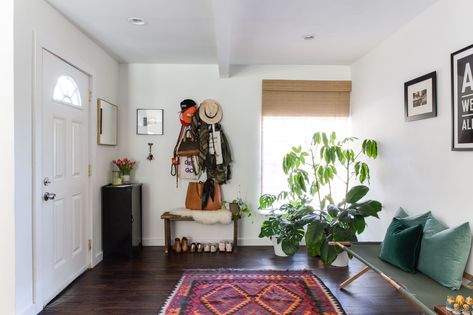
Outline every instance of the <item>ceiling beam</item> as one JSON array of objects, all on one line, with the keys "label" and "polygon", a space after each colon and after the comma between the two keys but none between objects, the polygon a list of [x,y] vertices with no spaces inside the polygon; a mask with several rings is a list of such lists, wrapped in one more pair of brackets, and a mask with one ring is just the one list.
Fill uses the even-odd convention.
[{"label": "ceiling beam", "polygon": [[230,64],[231,42],[231,25],[232,20],[231,16],[233,0],[212,0],[212,4],[214,19],[214,28],[216,39],[216,43],[218,63],[219,72],[220,78],[230,78]]}]

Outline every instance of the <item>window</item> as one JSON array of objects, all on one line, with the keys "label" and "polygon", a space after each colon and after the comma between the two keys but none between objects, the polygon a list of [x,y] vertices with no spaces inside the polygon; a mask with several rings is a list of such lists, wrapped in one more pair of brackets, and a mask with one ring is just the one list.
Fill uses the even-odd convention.
[{"label": "window", "polygon": [[66,104],[80,107],[82,106],[80,94],[78,87],[74,79],[65,75],[61,75],[58,79],[55,86],[53,96],[53,100]]},{"label": "window", "polygon": [[[315,131],[323,131],[329,133],[334,130],[339,138],[350,136],[349,101],[349,92],[351,88],[351,82],[347,81],[282,81],[264,80],[263,84],[262,125],[262,193],[276,194],[287,189],[287,178],[282,169],[282,161],[285,154],[289,152],[292,147],[300,145],[304,146],[309,144]],[[344,192],[342,187],[333,187],[334,197],[342,196]]]},{"label": "window", "polygon": [[[284,155],[290,151],[293,146],[303,145],[303,147],[310,144],[312,136],[316,131],[323,131],[328,133],[335,131],[340,139],[349,136],[349,119],[345,117],[335,118],[337,117],[263,117],[262,158],[263,163],[262,182],[262,189],[263,193],[276,194],[283,190],[287,190],[287,178],[282,169],[282,162]],[[336,188],[334,194],[336,197]]]}]

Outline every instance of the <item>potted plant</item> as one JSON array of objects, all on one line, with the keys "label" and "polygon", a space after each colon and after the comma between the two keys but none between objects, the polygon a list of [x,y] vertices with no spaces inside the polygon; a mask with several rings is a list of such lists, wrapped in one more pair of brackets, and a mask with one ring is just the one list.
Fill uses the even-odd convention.
[{"label": "potted plant", "polygon": [[[307,216],[314,212],[314,209],[301,200],[291,200],[277,209],[272,209],[262,224],[259,236],[260,238],[267,237],[271,238],[273,243],[275,254],[278,256],[292,256],[297,252],[300,243],[304,237],[305,232],[304,228],[307,223],[305,219]],[[271,195],[264,195],[260,197],[260,208],[271,208],[278,197]]]},{"label": "potted plant", "polygon": [[[340,241],[357,241],[357,235],[363,232],[366,225],[365,218],[372,216],[377,217],[382,208],[381,202],[374,200],[360,201],[369,192],[370,170],[367,163],[369,159],[376,159],[378,153],[376,141],[368,139],[360,142],[357,138],[352,137],[338,140],[335,133],[328,134],[321,132],[316,132],[312,138],[311,143],[304,151],[301,146],[293,148],[283,159],[283,171],[288,177],[288,191],[283,191],[276,195],[262,195],[260,199],[260,209],[273,208],[276,202],[282,202],[277,220],[272,214],[262,223],[260,237],[266,237],[273,232],[282,245],[282,250],[289,255],[293,255],[299,248],[301,239],[305,238],[308,253],[312,256],[319,256],[325,264],[333,264],[341,250],[330,243]],[[279,221],[283,221],[286,229],[291,230],[292,234],[278,234],[274,228]],[[343,187],[343,191],[338,197],[334,190]],[[288,210],[295,207],[297,215],[289,214]],[[300,236],[301,227],[305,232]],[[352,184],[357,181],[357,185]],[[339,202],[334,201],[339,198]]]},{"label": "potted plant", "polygon": [[235,216],[239,219],[246,216],[246,217],[251,218],[252,216],[252,212],[248,203],[248,202],[240,197],[236,197],[232,202],[228,202],[229,208],[230,212],[231,211],[233,216]]}]

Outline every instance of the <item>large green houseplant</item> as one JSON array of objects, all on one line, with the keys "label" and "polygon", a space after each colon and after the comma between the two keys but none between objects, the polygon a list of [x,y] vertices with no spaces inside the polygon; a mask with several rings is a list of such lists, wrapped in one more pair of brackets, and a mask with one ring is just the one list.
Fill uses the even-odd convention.
[{"label": "large green houseplant", "polygon": [[[331,264],[336,258],[340,250],[329,243],[337,241],[357,241],[357,235],[363,232],[366,225],[365,218],[372,216],[377,217],[382,208],[381,202],[374,200],[361,200],[369,192],[370,172],[368,164],[368,159],[376,159],[378,152],[376,141],[368,139],[361,141],[352,137],[339,140],[334,132],[329,135],[322,132],[316,132],[313,136],[310,145],[304,149],[300,146],[294,147],[285,156],[283,160],[283,171],[287,175],[288,189],[276,195],[265,194],[260,197],[260,209],[275,208],[276,204],[283,203],[273,210],[262,224],[260,237],[274,237],[287,255],[294,255],[297,251],[303,238],[305,238],[308,253],[312,256],[319,256],[325,264]],[[334,191],[335,186],[339,188],[343,185],[343,193],[339,194],[338,199]]]}]

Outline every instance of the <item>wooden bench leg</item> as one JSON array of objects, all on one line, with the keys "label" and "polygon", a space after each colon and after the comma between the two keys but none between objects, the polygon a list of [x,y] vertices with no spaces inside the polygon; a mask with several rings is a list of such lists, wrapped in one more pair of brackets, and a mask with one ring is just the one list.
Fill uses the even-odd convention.
[{"label": "wooden bench leg", "polygon": [[170,250],[171,245],[170,226],[170,221],[169,219],[165,219],[164,222],[164,238],[165,246],[164,251],[165,249],[165,254],[168,254]]},{"label": "wooden bench leg", "polygon": [[370,268],[366,266],[362,269],[362,270],[351,277],[342,283],[340,284],[340,288],[343,289],[351,283],[360,277],[368,271],[369,271]]},{"label": "wooden bench leg", "polygon": [[236,251],[238,244],[238,219],[236,218],[234,218],[233,235],[233,247],[234,251]]}]

